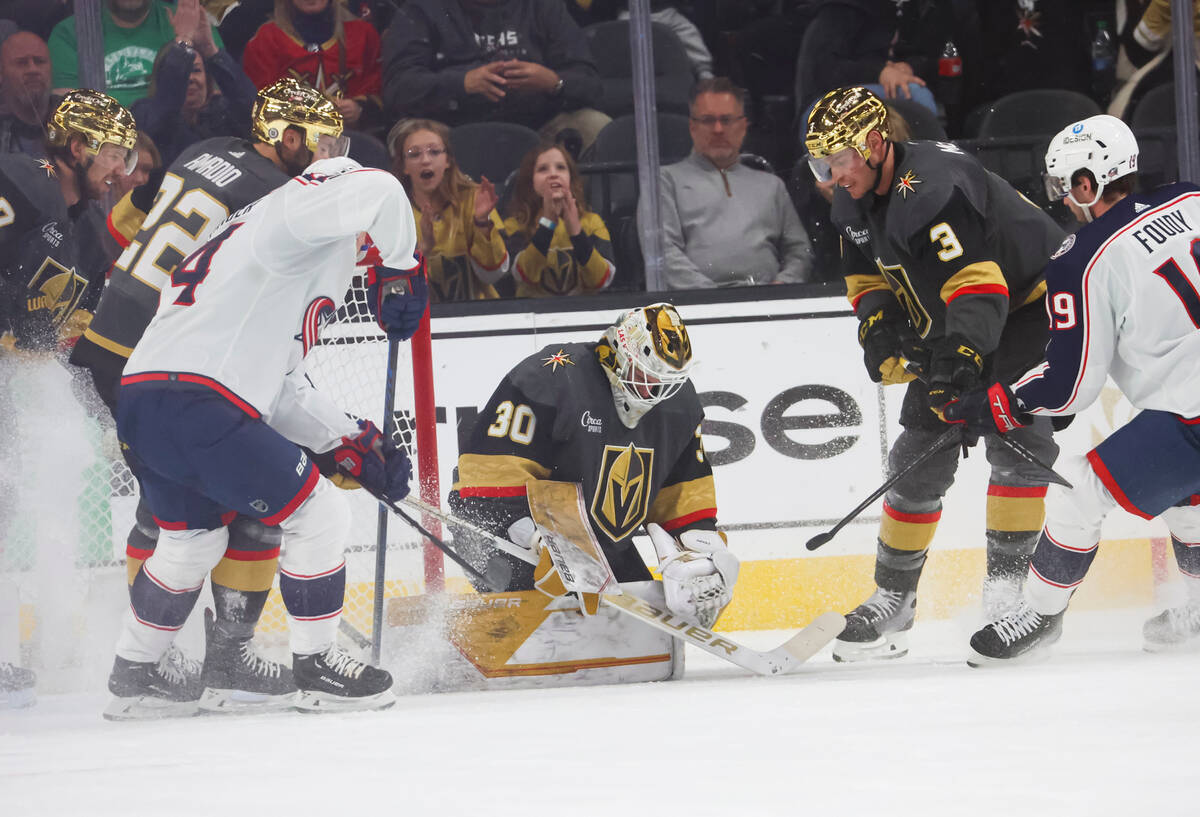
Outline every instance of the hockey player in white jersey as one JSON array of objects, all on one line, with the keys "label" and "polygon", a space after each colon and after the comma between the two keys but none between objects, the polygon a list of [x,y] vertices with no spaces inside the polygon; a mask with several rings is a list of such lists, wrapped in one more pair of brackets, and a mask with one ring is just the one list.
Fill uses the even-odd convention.
[{"label": "hockey player in white jersey", "polygon": [[408,492],[410,461],[369,422],[354,423],[304,377],[303,359],[307,328],[318,314],[341,303],[363,250],[373,263],[368,274],[370,308],[391,337],[410,338],[427,306],[427,287],[414,254],[416,236],[411,207],[398,181],[387,172],[365,169],[346,158],[319,160],[280,188],[230,217],[207,242],[176,268],[153,319],[125,367],[118,404],[118,430],[162,533],[157,547],[133,581],[130,612],[120,635],[109,686],[122,713],[134,704],[169,715],[194,710],[201,691],[193,679],[177,677],[157,664],[191,610],[205,577],[227,549],[227,523],[237,511],[281,528],[280,589],[288,613],[298,707],[317,710],[385,707],[392,702],[390,674],[349,658],[334,643],[346,585],[343,546],[349,523],[346,501],[299,446],[326,453],[374,494],[398,501]]},{"label": "hockey player in white jersey", "polygon": [[1047,193],[1064,200],[1084,226],[1062,244],[1048,267],[1046,304],[1051,326],[1046,362],[1010,385],[999,382],[948,407],[946,417],[981,433],[1006,433],[1040,415],[1065,416],[1081,412],[1098,397],[1109,375],[1140,414],[1082,457],[1061,456],[1056,466],[1075,487],[1050,486],[1046,499],[1046,522],[1031,562],[1022,605],[972,636],[970,664],[1014,659],[1046,647],[1058,640],[1067,603],[1095,557],[1103,518],[1116,506],[1145,519],[1161,516],[1168,525],[1178,565],[1188,589],[1188,602],[1154,617],[1143,627],[1147,650],[1169,649],[1189,642],[1200,645],[1200,301],[1200,188],[1191,184],[1171,184],[1142,195],[1133,193],[1139,151],[1133,134],[1121,120],[1101,114],[1070,125],[1052,140],[1046,156]]}]

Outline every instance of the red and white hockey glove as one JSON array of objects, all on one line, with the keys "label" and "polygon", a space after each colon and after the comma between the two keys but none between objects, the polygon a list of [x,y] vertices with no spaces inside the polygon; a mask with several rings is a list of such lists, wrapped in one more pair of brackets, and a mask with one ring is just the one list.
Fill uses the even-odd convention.
[{"label": "red and white hockey glove", "polygon": [[377,321],[391,340],[404,341],[410,339],[416,332],[429,304],[429,293],[424,260],[418,255],[419,263],[411,270],[401,270],[379,265],[372,266],[367,273],[367,285],[368,305]]},{"label": "red and white hockey glove", "polygon": [[722,534],[716,531],[696,529],[685,531],[677,539],[655,523],[647,523],[646,528],[658,556],[666,603],[672,613],[710,629],[732,598],[732,591],[740,569],[740,561],[727,548]]},{"label": "red and white hockey glove", "polygon": [[985,391],[976,390],[965,393],[958,399],[947,404],[943,410],[943,417],[946,422],[964,424],[969,431],[980,436],[987,434],[1006,433],[1028,425],[1032,422],[1032,416],[1023,410],[1023,405],[1004,384],[997,382]]},{"label": "red and white hockey glove", "polygon": [[409,492],[409,483],[412,471],[409,459],[405,453],[385,438],[377,427],[370,421],[358,420],[360,433],[352,437],[343,437],[341,444],[334,448],[332,453],[339,470],[352,478],[374,496],[396,502],[405,497]]}]

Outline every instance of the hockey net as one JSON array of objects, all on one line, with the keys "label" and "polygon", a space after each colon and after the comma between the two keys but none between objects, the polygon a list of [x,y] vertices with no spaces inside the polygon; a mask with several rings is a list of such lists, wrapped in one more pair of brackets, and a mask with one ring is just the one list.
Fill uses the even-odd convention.
[{"label": "hockey net", "polygon": [[[106,410],[93,405],[91,413],[78,404],[68,371],[54,360],[19,367],[0,360],[0,379],[6,388],[0,407],[13,420],[0,436],[0,586],[0,661],[12,661],[37,670],[46,691],[96,687],[100,673],[107,673],[121,616],[127,608],[125,549],[138,498],[137,484],[120,455]],[[357,277],[344,302],[324,325],[306,361],[312,382],[352,417],[372,420],[409,454],[414,464],[413,495],[435,506],[439,501],[432,367],[428,316],[411,342],[391,343],[369,314],[363,282]],[[441,591],[444,582],[441,552],[426,545],[406,523],[383,510],[364,490],[347,491],[353,521],[346,548],[347,580],[341,641],[368,650],[382,638],[377,628],[385,598]],[[287,621],[277,589],[272,590],[256,633],[264,645],[286,645]],[[181,635],[187,653],[202,655],[202,637],[197,651],[198,610]],[[424,518],[425,527],[438,535],[437,520]]]}]

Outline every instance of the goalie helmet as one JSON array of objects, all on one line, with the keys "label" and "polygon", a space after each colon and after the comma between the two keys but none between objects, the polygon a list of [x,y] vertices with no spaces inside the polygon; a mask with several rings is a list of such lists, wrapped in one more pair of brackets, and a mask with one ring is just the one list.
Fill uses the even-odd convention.
[{"label": "goalie helmet", "polygon": [[890,137],[890,130],[887,109],[882,100],[866,88],[858,86],[835,89],[828,93],[815,104],[808,118],[805,145],[810,157],[824,158],[851,147],[858,151],[865,161],[870,159],[870,150],[867,144],[867,133],[877,130],[885,140]]},{"label": "goalie helmet", "polygon": [[633,428],[647,411],[677,393],[687,380],[693,363],[691,342],[686,328],[674,306],[668,303],[656,303],[622,313],[614,325],[605,332],[598,350],[600,361],[611,385],[618,414],[626,427]]},{"label": "goalie helmet", "polygon": [[[1090,117],[1067,126],[1052,139],[1046,154],[1045,188],[1050,201],[1059,201],[1066,197],[1090,215],[1090,208],[1100,197],[1106,185],[1119,178],[1137,172],[1139,150],[1135,136],[1127,124],[1115,117],[1103,114]],[[1081,170],[1089,171],[1096,185],[1095,199],[1086,204],[1078,202],[1071,191],[1073,177]]]},{"label": "goalie helmet", "polygon": [[94,158],[104,144],[111,144],[127,149],[126,168],[127,175],[136,166],[137,158],[136,144],[137,136],[136,123],[132,114],[115,99],[103,93],[87,89],[69,90],[52,112],[46,125],[46,136],[50,147],[65,148],[72,133],[83,137],[85,151]]},{"label": "goalie helmet", "polygon": [[273,145],[280,140],[285,129],[291,125],[303,131],[307,148],[316,156],[321,156],[321,136],[329,137],[336,144],[343,145],[343,118],[332,101],[312,87],[292,77],[285,77],[258,91],[251,113],[253,136],[260,141]]}]

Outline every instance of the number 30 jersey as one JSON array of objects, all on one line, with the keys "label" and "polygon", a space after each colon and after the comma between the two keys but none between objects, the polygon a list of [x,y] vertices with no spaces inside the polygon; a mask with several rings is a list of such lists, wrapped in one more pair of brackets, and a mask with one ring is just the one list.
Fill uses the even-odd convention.
[{"label": "number 30 jersey", "polygon": [[1051,329],[1046,361],[1013,385],[1015,396],[1034,414],[1058,415],[1079,413],[1096,399],[1109,375],[1135,407],[1176,413],[1186,419],[1200,418],[1200,186],[1176,183],[1144,194],[1126,196],[1105,214],[1067,238],[1046,270],[1047,304]]},{"label": "number 30 jersey", "polygon": [[[239,138],[219,137],[197,143],[183,152],[165,174],[153,204],[143,220],[127,195],[114,211],[109,228],[126,248],[114,266],[94,318],[72,353],[71,362],[91,369],[107,402],[126,362],[158,307],[160,289],[165,288],[179,263],[210,237],[212,230],[230,214],[287,182],[288,175],[254,150],[252,143]],[[123,224],[119,214],[127,214]]]},{"label": "number 30 jersey", "polygon": [[910,142],[892,144],[895,170],[890,189],[882,197],[871,193],[856,201],[845,190],[835,189],[832,216],[845,246],[854,244],[859,251],[846,249],[846,282],[848,296],[859,317],[898,301],[919,337],[933,341],[957,333],[985,354],[996,350],[1008,313],[1039,300],[1043,292],[1042,269],[1065,235],[1049,216],[1004,181],[950,143]]}]

